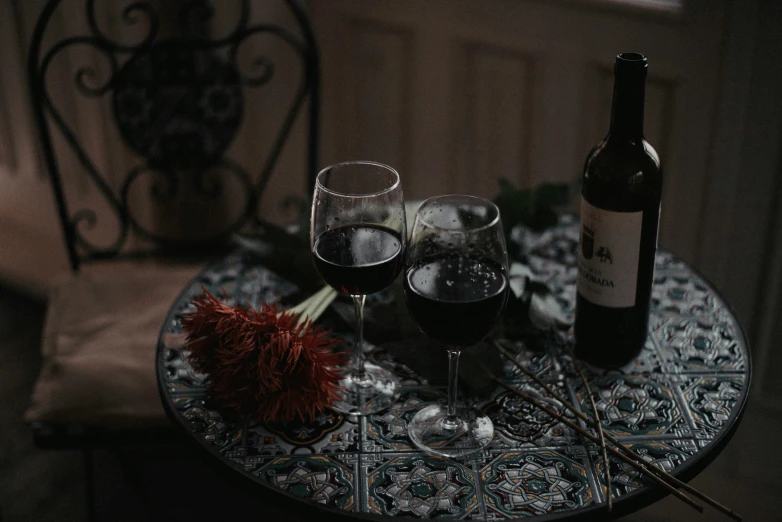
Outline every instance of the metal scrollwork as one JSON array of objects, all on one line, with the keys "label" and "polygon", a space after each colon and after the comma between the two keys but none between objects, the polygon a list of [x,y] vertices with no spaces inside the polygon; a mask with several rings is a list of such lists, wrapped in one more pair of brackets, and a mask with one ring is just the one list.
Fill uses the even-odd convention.
[{"label": "metal scrollwork", "polygon": [[117,124],[126,143],[155,168],[188,169],[199,168],[218,162],[238,131],[244,102],[237,72],[231,63],[223,59],[210,47],[196,46],[183,40],[170,40],[156,43],[136,54],[125,63],[118,75],[114,90],[113,107]]},{"label": "metal scrollwork", "polygon": [[[203,27],[214,19],[216,12],[214,0],[190,0],[180,11],[179,22],[183,34],[195,38],[204,38],[211,36],[210,40],[210,44],[215,47],[219,47],[230,43],[236,40],[238,34],[246,28],[250,18],[250,4],[249,0],[242,0],[240,7],[239,18],[233,30],[226,37],[217,37],[204,34]],[[196,25],[197,22],[202,25]]]},{"label": "metal scrollwork", "polygon": [[199,38],[205,38],[208,36],[203,29],[209,21],[214,18],[216,10],[213,1],[209,0],[190,0],[180,9],[179,18],[180,27],[183,33],[189,36]]},{"label": "metal scrollwork", "polygon": [[95,97],[101,96],[110,90],[118,68],[117,58],[104,43],[101,39],[93,37],[73,37],[61,41],[49,50],[42,60],[41,71],[42,78],[46,77],[49,68],[54,59],[62,52],[76,46],[85,46],[100,51],[100,55],[106,59],[110,69],[110,73],[102,82],[98,81],[92,87],[86,82],[87,78],[95,82],[98,75],[93,64],[83,65],[77,69],[74,75],[74,81],[80,92],[86,96]]},{"label": "metal scrollwork", "polygon": [[[176,242],[180,239],[146,228],[131,207],[130,191],[142,177],[146,177],[153,206],[173,205],[183,187],[180,178],[191,180],[194,197],[215,200],[226,197],[227,178],[246,195],[239,218],[221,233],[226,234],[256,219],[260,198],[308,94],[313,93],[310,114],[310,145],[313,149],[317,112],[317,54],[311,28],[300,0],[284,0],[297,22],[300,35],[274,24],[250,24],[251,0],[241,0],[233,14],[236,18],[225,34],[213,35],[218,7],[225,5],[211,0],[181,0],[176,21],[179,33],[161,36],[161,17],[152,1],[134,1],[116,10],[124,27],[138,27],[133,38],[123,38],[110,34],[96,0],[85,0],[87,34],[72,35],[43,50],[44,34],[62,0],[48,0],[35,28],[28,63],[35,103],[34,110],[73,266],[77,268],[81,261],[115,255],[122,250],[131,232],[154,242]],[[90,99],[109,96],[115,121],[123,142],[141,159],[122,179],[118,195],[98,169],[49,95],[46,79],[52,61],[63,52],[84,47],[94,50],[106,66],[87,63],[77,68],[73,77],[77,93]],[[271,145],[269,156],[260,162],[260,172],[253,180],[244,168],[224,156],[242,127],[246,90],[266,85],[275,77],[275,64],[271,58],[253,48],[247,60],[238,60],[239,49],[252,37],[264,34],[278,39],[294,50],[303,75]],[[100,216],[92,209],[81,209],[69,214],[49,123],[59,133],[109,205],[120,226],[110,245],[101,248],[85,238],[85,232],[96,228]],[[314,150],[310,153],[307,170],[314,170]]]},{"label": "metal scrollwork", "polygon": [[[292,129],[295,119],[303,104],[308,92],[308,74],[305,74],[287,111],[282,124],[275,138],[271,152],[260,173],[256,187],[257,194],[262,195],[270,177],[274,166]],[[290,31],[275,25],[264,24],[250,28],[238,35],[235,43],[231,49],[232,62],[236,65],[239,49],[251,37],[262,34],[273,35],[285,43],[304,59],[305,48],[302,44]],[[261,72],[251,75],[243,72],[238,68],[242,84],[257,86],[268,82],[272,77],[274,72],[273,65],[263,56],[254,57],[252,64]]]},{"label": "metal scrollwork", "polygon": [[154,7],[149,2],[141,1],[131,3],[124,8],[121,13],[121,19],[126,25],[133,26],[137,24],[141,18],[146,19],[148,26],[147,32],[139,42],[129,44],[116,41],[110,37],[101,29],[97,22],[97,18],[95,8],[95,0],[87,0],[87,20],[91,33],[98,38],[109,48],[113,51],[120,52],[132,52],[151,44],[157,37],[160,24],[158,14]]},{"label": "metal scrollwork", "polygon": [[127,226],[121,226],[118,237],[108,246],[99,246],[91,242],[82,231],[89,231],[95,229],[97,222],[97,214],[91,209],[82,209],[74,213],[70,224],[78,244],[84,251],[97,258],[101,258],[112,257],[118,253],[126,238],[127,230]]},{"label": "metal scrollwork", "polygon": [[196,191],[200,195],[213,198],[224,193],[224,183],[225,177],[221,177],[216,174],[218,170],[222,171],[234,177],[239,184],[242,193],[246,199],[240,207],[239,202],[232,202],[232,206],[243,209],[241,215],[237,218],[237,222],[226,228],[230,229],[234,229],[241,223],[245,222],[251,215],[257,203],[257,199],[254,186],[246,170],[236,163],[225,158],[221,163],[199,173],[193,178]]},{"label": "metal scrollwork", "polygon": [[254,56],[250,62],[254,70],[249,72],[243,71],[239,64],[238,54],[241,47],[252,37],[257,35],[266,34],[274,35],[290,45],[300,54],[301,50],[294,38],[288,33],[277,26],[267,25],[260,25],[239,33],[230,49],[230,54],[231,60],[237,68],[242,84],[252,86],[262,85],[270,81],[274,74],[274,64],[267,56]]},{"label": "metal scrollwork", "polygon": [[[56,108],[44,84],[42,84],[41,101],[49,111],[52,120],[84,169],[106,199],[121,224],[114,241],[107,247],[101,247],[94,244],[82,234],[82,230],[92,230],[98,220],[94,210],[84,209],[76,212],[66,224],[66,230],[76,243],[91,256],[103,250],[111,253],[119,251],[127,236],[127,229],[123,217],[123,211],[113,192],[99,172],[87,153],[80,146],[75,134]],[[111,89],[118,67],[116,57],[109,51],[101,40],[93,37],[72,37],[64,40],[55,45],[42,59],[41,70],[41,78],[45,79],[51,64],[60,53],[74,46],[85,45],[100,51],[110,65],[110,73],[103,82],[91,87],[84,82],[86,77],[94,79],[97,75],[93,66],[79,66],[74,77],[78,90],[87,96],[94,97],[101,96]],[[86,226],[82,227],[83,222]]]},{"label": "metal scrollwork", "polygon": [[144,224],[135,216],[129,203],[131,187],[143,176],[150,175],[155,177],[150,183],[150,194],[154,203],[159,206],[164,206],[175,199],[178,188],[177,175],[171,171],[151,168],[145,164],[133,168],[125,179],[121,191],[122,208],[126,209],[125,216],[126,220],[141,237],[152,240],[159,239],[154,231],[148,230]]},{"label": "metal scrollwork", "polygon": [[178,185],[176,174],[170,171],[149,168],[147,165],[141,165],[133,168],[130,173],[126,176],[125,181],[121,190],[121,199],[123,207],[128,207],[128,197],[130,189],[138,178],[149,172],[156,173],[156,178],[152,182],[150,186],[150,193],[154,202],[161,205],[171,201],[177,192]]},{"label": "metal scrollwork", "polygon": [[[226,192],[226,178],[233,177],[237,186],[237,191],[246,199],[242,202],[232,202],[232,208],[238,208],[242,211],[231,221],[224,224],[221,228],[204,237],[201,241],[205,243],[214,241],[230,232],[246,221],[251,214],[255,201],[253,185],[245,170],[235,163],[226,160],[221,163],[193,173],[192,178],[193,195],[206,201],[214,201]],[[147,164],[134,167],[126,178],[121,191],[121,204],[127,210],[126,218],[138,236],[157,242],[175,244],[188,243],[183,238],[162,233],[147,226],[142,219],[134,213],[134,207],[131,203],[131,192],[143,176],[152,176],[148,179],[151,202],[161,209],[173,203],[179,194],[179,176],[175,171],[150,168]]]}]

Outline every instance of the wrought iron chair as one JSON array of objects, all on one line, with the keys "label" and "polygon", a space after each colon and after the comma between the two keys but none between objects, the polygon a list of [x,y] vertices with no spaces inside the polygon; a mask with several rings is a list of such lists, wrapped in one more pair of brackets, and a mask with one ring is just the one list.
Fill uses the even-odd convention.
[{"label": "wrought iron chair", "polygon": [[[172,293],[190,269],[179,270],[179,260],[225,247],[232,233],[264,225],[260,217],[261,199],[298,120],[306,122],[306,176],[309,188],[315,183],[319,103],[319,65],[317,49],[308,14],[301,0],[280,0],[292,29],[272,21],[253,22],[255,1],[241,0],[233,4],[234,24],[218,36],[214,25],[226,3],[207,0],[141,1],[110,3],[84,0],[82,22],[72,23],[79,13],[65,9],[66,0],[48,0],[35,26],[28,57],[28,74],[42,154],[51,182],[73,275],[52,294],[44,338],[44,366],[28,416],[37,445],[52,448],[84,448],[88,485],[91,481],[91,449],[97,445],[152,438],[169,432],[144,418],[123,422],[121,411],[114,411],[108,425],[78,409],[48,408],[44,402],[70,392],[55,381],[70,371],[72,380],[99,384],[94,393],[102,393],[100,382],[124,379],[119,368],[69,369],[62,352],[72,359],[81,349],[79,328],[106,341],[115,326],[133,315],[122,316],[123,308],[133,306],[135,299],[157,299],[155,306],[166,306],[166,291],[138,290],[140,285],[170,285]],[[244,131],[261,141],[248,108],[252,97],[263,97],[286,66],[296,70],[297,81],[269,141],[266,157],[251,160],[257,167],[249,168],[232,155],[239,137]],[[106,135],[82,137],[83,122],[70,123],[56,97],[65,89],[108,110],[111,129],[121,144],[108,153],[93,144],[109,140]],[[52,64],[67,54],[71,67],[68,77],[52,80]],[[263,52],[269,41],[295,58],[280,64]],[[97,261],[128,259],[96,277],[87,266],[106,265]],[[55,41],[50,33],[53,25],[78,27],[78,31]],[[73,294],[89,297],[94,291],[103,292],[98,304],[84,305]],[[96,326],[94,314],[101,315],[107,308],[115,318]],[[78,61],[85,53],[104,67]],[[152,370],[154,338],[146,348]],[[132,321],[117,335],[125,336],[136,327]],[[83,391],[72,400],[93,399]],[[118,31],[110,31],[106,21],[111,20]],[[149,263],[148,259],[166,259],[165,263]],[[156,275],[144,275],[151,265]],[[132,38],[117,36],[132,31]],[[80,327],[67,323],[75,318]]]}]

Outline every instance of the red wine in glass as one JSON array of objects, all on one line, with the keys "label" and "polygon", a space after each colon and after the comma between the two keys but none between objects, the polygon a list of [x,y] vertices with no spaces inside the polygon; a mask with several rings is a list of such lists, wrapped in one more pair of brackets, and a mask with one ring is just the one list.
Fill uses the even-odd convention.
[{"label": "red wine in glass", "polygon": [[427,452],[448,457],[463,457],[486,447],[494,436],[493,424],[486,414],[467,404],[457,404],[458,363],[461,351],[476,344],[489,335],[501,316],[509,292],[507,252],[498,208],[491,201],[468,195],[445,195],[426,199],[417,210],[407,251],[405,275],[403,283],[407,307],[413,319],[424,334],[448,352],[448,405],[434,403],[423,407],[408,423],[408,433],[414,445]]},{"label": "red wine in glass", "polygon": [[369,415],[390,407],[399,396],[401,384],[397,376],[388,369],[366,361],[363,345],[363,315],[366,296],[387,288],[403,269],[407,238],[407,229],[404,199],[399,173],[389,166],[369,161],[350,161],[325,167],[316,177],[310,225],[310,244],[313,262],[317,271],[329,286],[350,296],[355,308],[355,339],[351,361],[344,366],[339,395],[332,405],[333,410],[350,415]]},{"label": "red wine in glass", "polygon": [[461,350],[476,344],[491,333],[503,310],[507,296],[508,282],[502,266],[491,259],[461,255],[457,253],[447,253],[420,259],[407,269],[404,280],[404,289],[409,312],[423,333],[432,339],[454,350]]},{"label": "red wine in glass", "polygon": [[314,242],[313,258],[317,271],[330,286],[350,295],[365,295],[375,293],[388,287],[398,275],[403,265],[402,242],[398,232],[380,225],[360,223],[340,226],[328,229],[320,234]]}]

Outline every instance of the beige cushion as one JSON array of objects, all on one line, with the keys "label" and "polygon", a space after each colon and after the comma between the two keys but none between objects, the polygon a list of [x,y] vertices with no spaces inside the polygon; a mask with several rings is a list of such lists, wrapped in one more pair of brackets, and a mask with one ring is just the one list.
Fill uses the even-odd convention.
[{"label": "beige cushion", "polygon": [[166,265],[149,261],[114,263],[86,267],[57,284],[50,296],[42,342],[43,364],[25,419],[29,422],[40,421],[73,423],[109,429],[133,429],[162,426],[167,423],[157,388],[155,370],[155,355],[157,340],[162,324],[171,305],[190,280],[199,272],[201,266]]}]

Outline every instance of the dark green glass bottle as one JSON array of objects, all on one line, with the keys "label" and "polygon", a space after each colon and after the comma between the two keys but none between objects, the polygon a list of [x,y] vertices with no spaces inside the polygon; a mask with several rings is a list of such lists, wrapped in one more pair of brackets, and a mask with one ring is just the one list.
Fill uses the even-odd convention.
[{"label": "dark green glass bottle", "polygon": [[614,69],[614,88],[610,131],[607,136],[591,151],[586,160],[582,180],[581,225],[579,251],[579,267],[575,325],[575,352],[579,358],[599,367],[614,368],[627,364],[639,354],[647,337],[651,292],[657,243],[662,186],[662,171],[657,152],[643,137],[644,101],[648,59],[639,53],[624,53],[617,56]]}]

